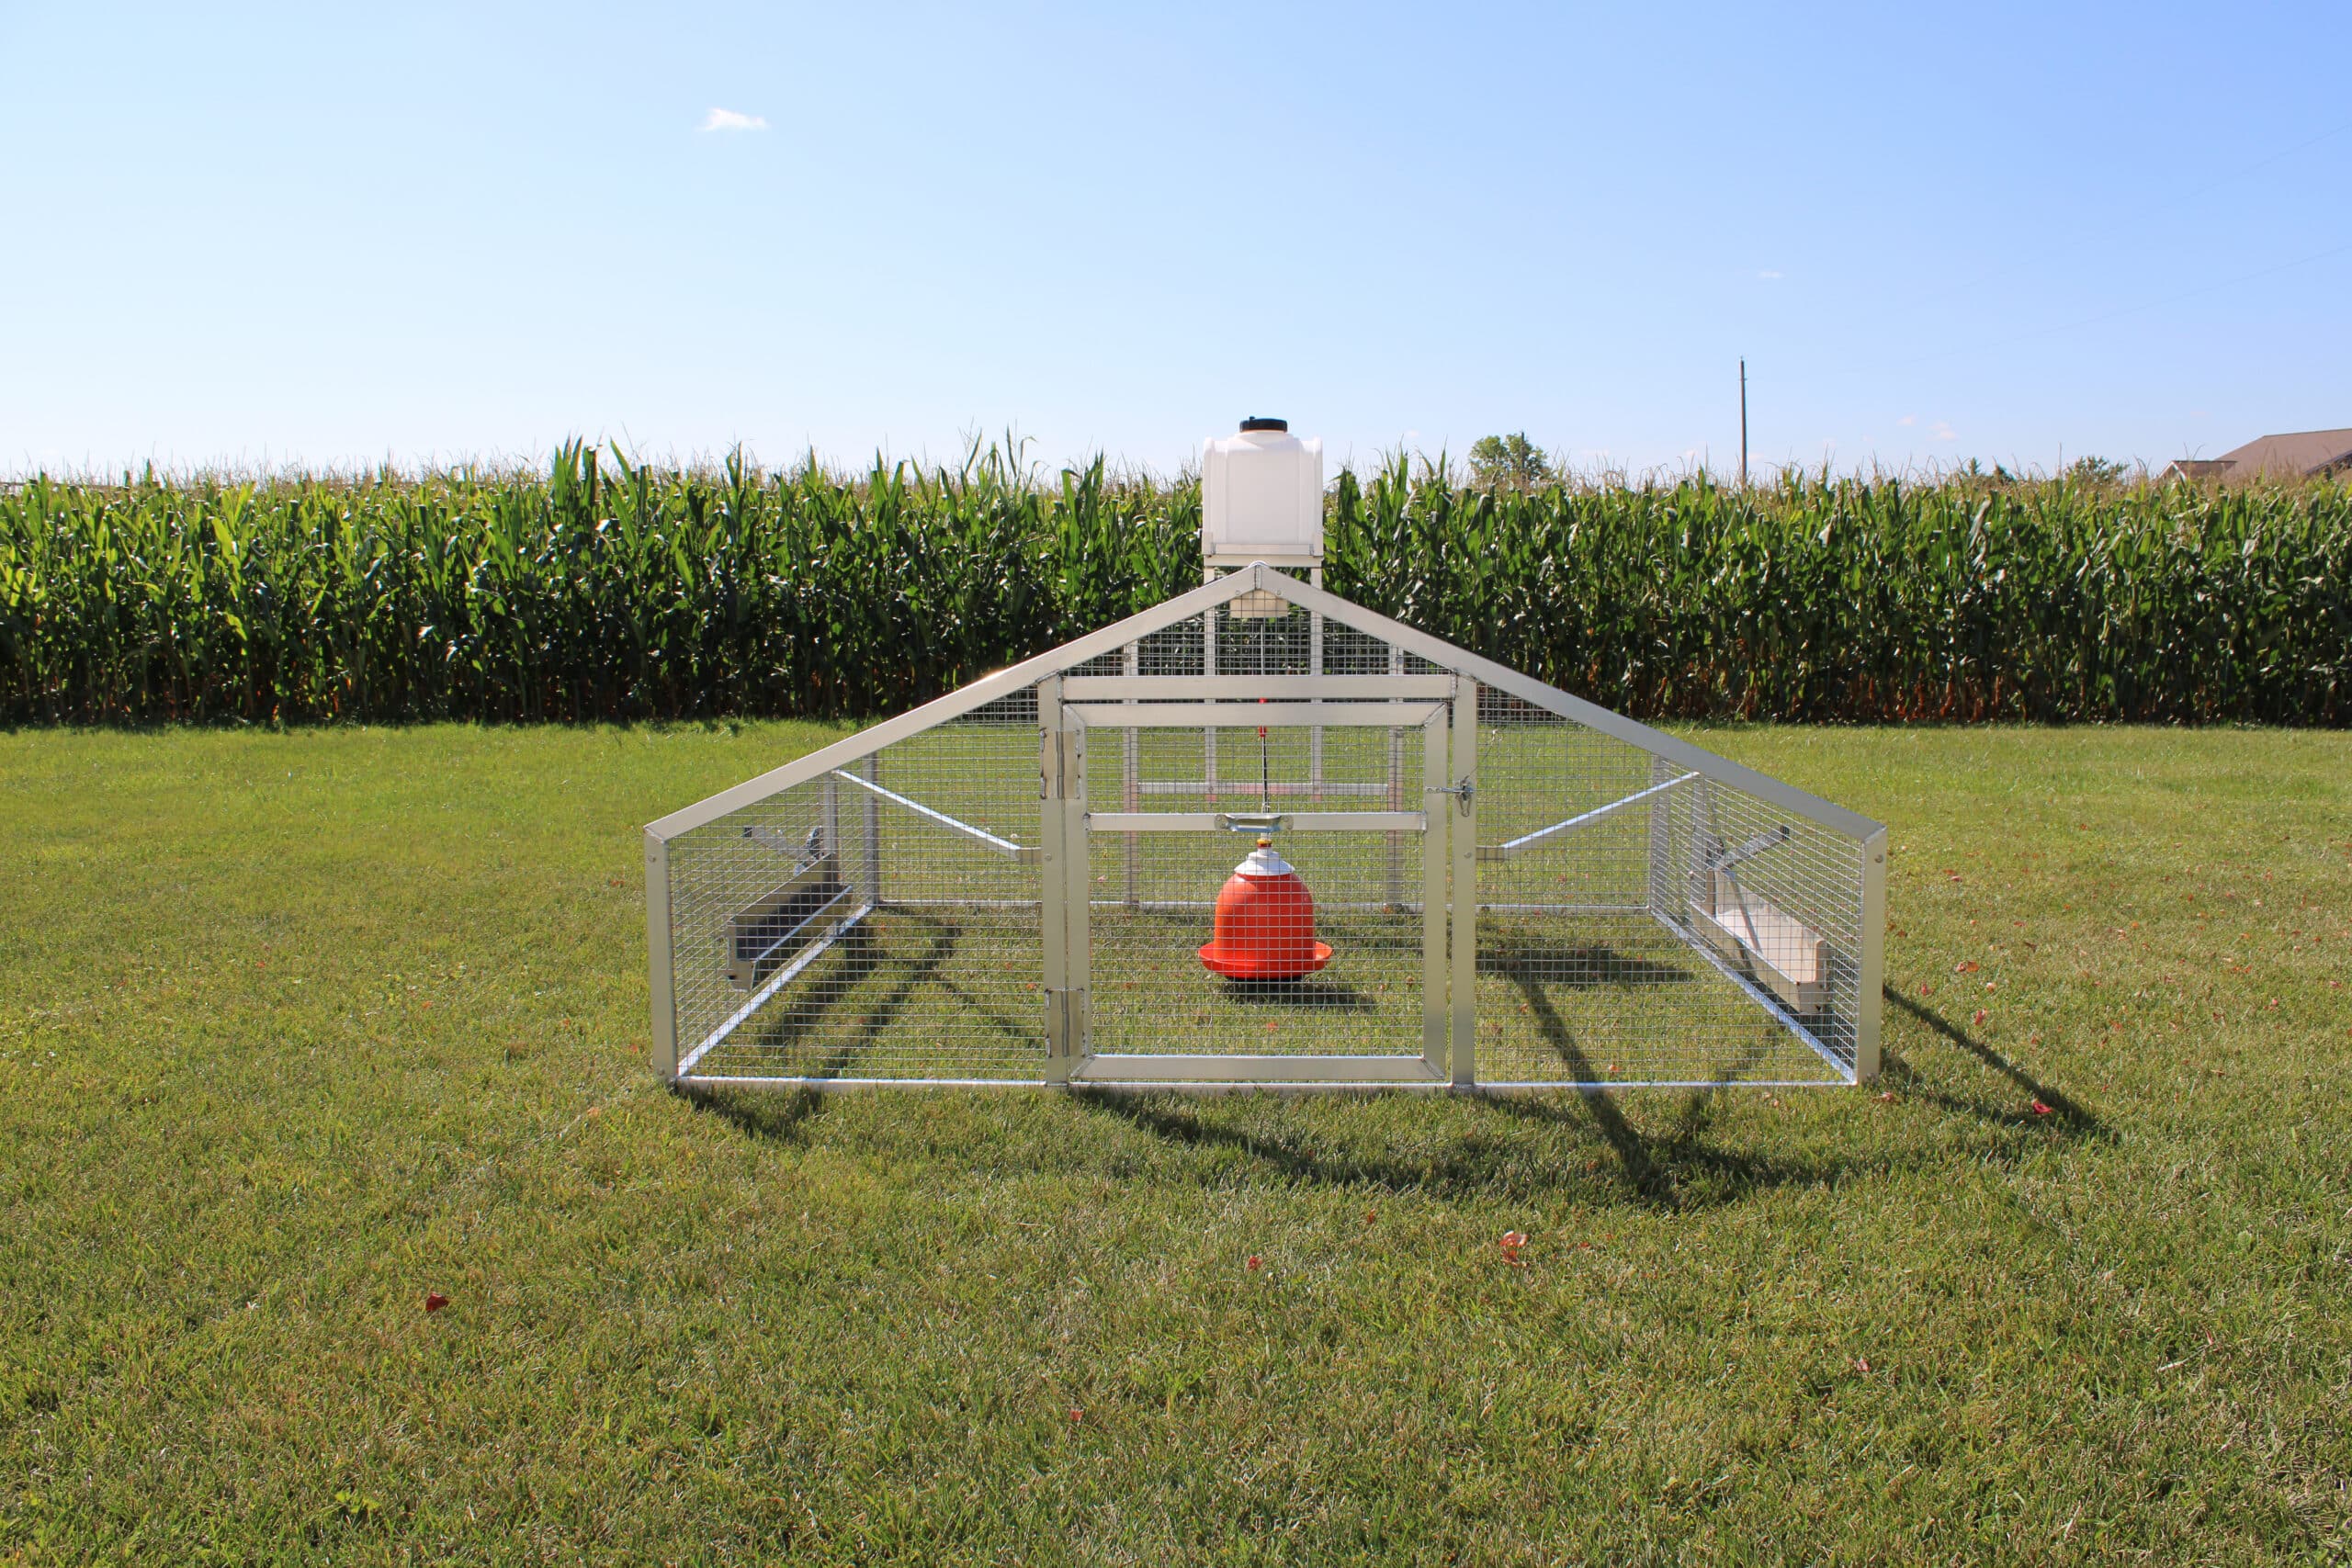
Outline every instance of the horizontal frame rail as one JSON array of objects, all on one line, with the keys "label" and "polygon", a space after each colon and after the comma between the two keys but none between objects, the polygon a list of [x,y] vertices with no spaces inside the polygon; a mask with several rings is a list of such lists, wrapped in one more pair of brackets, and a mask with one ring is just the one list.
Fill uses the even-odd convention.
[{"label": "horizontal frame rail", "polygon": [[904,796],[873,781],[845,770],[835,769],[830,776],[855,784],[930,821],[1020,863],[1040,863],[1043,855],[1037,847],[1020,845]]},{"label": "horizontal frame rail", "polygon": [[1101,702],[1066,704],[1063,710],[1091,727],[1109,729],[1147,728],[1239,728],[1253,727],[1325,727],[1419,728],[1448,705],[1441,701],[1386,703],[1383,702],[1275,702],[1105,704]]},{"label": "horizontal frame rail", "polygon": [[1835,1089],[1850,1086],[1827,1079],[1710,1078],[1624,1082],[1611,1080],[1533,1080],[1478,1083],[1466,1087],[1441,1081],[1357,1082],[1284,1079],[1243,1082],[1219,1079],[1183,1082],[1148,1080],[1049,1081],[1039,1078],[876,1077],[818,1077],[692,1074],[674,1080],[678,1088],[690,1091],[734,1088],[785,1089],[811,1092],[849,1094],[912,1089],[991,1089],[1109,1094],[1175,1092],[1199,1097],[1267,1093],[1442,1094],[1492,1098],[1532,1098],[1554,1094],[1619,1095],[1645,1091],[1737,1089]]},{"label": "horizontal frame rail", "polygon": [[1565,836],[1598,823],[1636,805],[1644,803],[1702,777],[1694,771],[1645,788],[1611,803],[1497,845],[1479,845],[1476,856],[1481,862],[1508,862]]},{"label": "horizontal frame rail", "polygon": [[1142,795],[1217,796],[1221,795],[1263,795],[1270,797],[1292,797],[1353,796],[1385,798],[1389,793],[1386,783],[1352,781],[1300,782],[1229,779],[1220,780],[1141,780],[1136,790]]},{"label": "horizontal frame rail", "polygon": [[1136,699],[1148,701],[1273,700],[1385,700],[1441,699],[1452,696],[1455,679],[1448,674],[1406,675],[1369,674],[1362,675],[1188,675],[1157,676],[1130,675],[1066,676],[1063,681],[1066,702]]},{"label": "horizontal frame rail", "polygon": [[1396,1055],[1314,1056],[1195,1054],[1192,1055],[1096,1055],[1086,1057],[1069,1077],[1072,1087],[1121,1083],[1263,1082],[1308,1082],[1380,1084],[1431,1083],[1439,1080],[1422,1057]]},{"label": "horizontal frame rail", "polygon": [[1087,827],[1091,832],[1210,831],[1426,831],[1426,813],[1403,811],[1303,811],[1292,813],[1102,812],[1087,814]]}]

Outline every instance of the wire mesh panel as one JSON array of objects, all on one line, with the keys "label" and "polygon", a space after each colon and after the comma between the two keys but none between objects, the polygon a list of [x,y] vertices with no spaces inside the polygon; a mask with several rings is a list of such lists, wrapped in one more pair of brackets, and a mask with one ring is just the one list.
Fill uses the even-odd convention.
[{"label": "wire mesh panel", "polygon": [[1482,693],[1478,745],[1476,988],[1477,1077],[1482,1083],[1849,1082],[1855,1064],[1863,887],[1860,843],[1631,744],[1498,692]]},{"label": "wire mesh panel", "polygon": [[680,835],[668,842],[673,991],[682,1074],[700,1078],[1035,1078],[1045,1049],[1039,902],[1036,706],[1026,693],[918,735]]}]

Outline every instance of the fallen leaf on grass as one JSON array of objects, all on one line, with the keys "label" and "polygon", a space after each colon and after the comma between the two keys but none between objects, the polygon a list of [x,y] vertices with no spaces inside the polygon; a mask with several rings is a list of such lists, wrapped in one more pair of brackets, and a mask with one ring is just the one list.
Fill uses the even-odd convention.
[{"label": "fallen leaf on grass", "polygon": [[2030,1101],[2030,1107],[2033,1113],[2038,1116],[2047,1116],[2054,1113],[2053,1108],[2037,1098]]},{"label": "fallen leaf on grass", "polygon": [[1245,1266],[1247,1270],[1254,1272],[1260,1270],[1261,1267],[1261,1258],[1257,1255],[1251,1255],[1247,1258]]},{"label": "fallen leaf on grass", "polygon": [[1955,968],[1955,974],[1970,974],[1978,972],[1981,966],[1978,962],[1972,960],[1961,962]]},{"label": "fallen leaf on grass", "polygon": [[1985,1009],[1977,1009],[1971,1017],[1973,1025],[1981,1027],[1986,1022],[1989,1016]]},{"label": "fallen leaf on grass", "polygon": [[1883,1102],[1893,1102],[1897,1097],[1894,1091],[1889,1090],[1880,1093],[1876,1098]]},{"label": "fallen leaf on grass", "polygon": [[1519,1252],[1527,1245],[1527,1235],[1515,1230],[1505,1233],[1498,1242],[1506,1262],[1518,1267],[1525,1267]]},{"label": "fallen leaf on grass", "polygon": [[449,1304],[449,1298],[438,1292],[429,1292],[424,1296],[424,1308],[427,1314],[437,1313]]}]

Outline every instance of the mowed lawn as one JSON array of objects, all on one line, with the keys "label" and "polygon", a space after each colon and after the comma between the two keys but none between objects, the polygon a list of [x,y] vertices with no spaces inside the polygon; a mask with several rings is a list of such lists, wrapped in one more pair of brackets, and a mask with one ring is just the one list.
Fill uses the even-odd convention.
[{"label": "mowed lawn", "polygon": [[1893,824],[1885,1078],[1867,1090],[1658,1092],[1497,1101],[1375,1098],[1093,1100],[1022,1093],[684,1099],[647,1067],[640,822],[786,759],[833,731],[776,724],[732,728],[0,734],[0,1561],[1251,1562],[2343,1560],[2352,1534],[2352,735],[2248,731],[1725,729],[1702,741]]}]

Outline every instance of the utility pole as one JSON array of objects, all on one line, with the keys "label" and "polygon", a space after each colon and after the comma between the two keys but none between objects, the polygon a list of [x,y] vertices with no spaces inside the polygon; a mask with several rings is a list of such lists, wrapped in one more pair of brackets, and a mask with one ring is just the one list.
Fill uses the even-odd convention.
[{"label": "utility pole", "polygon": [[1743,355],[1739,362],[1740,450],[1738,467],[1739,485],[1744,491],[1747,485],[1747,463],[1748,443],[1747,382],[1745,360]]}]

